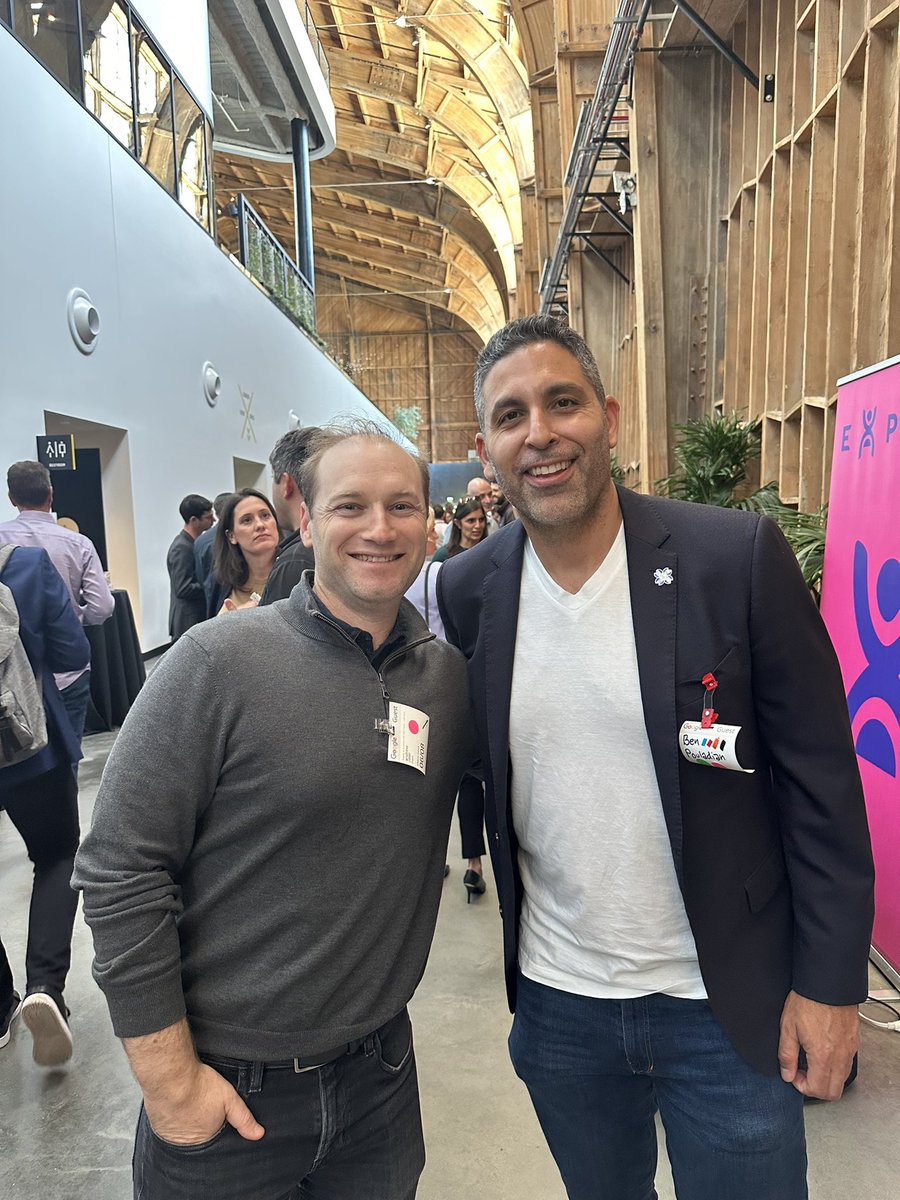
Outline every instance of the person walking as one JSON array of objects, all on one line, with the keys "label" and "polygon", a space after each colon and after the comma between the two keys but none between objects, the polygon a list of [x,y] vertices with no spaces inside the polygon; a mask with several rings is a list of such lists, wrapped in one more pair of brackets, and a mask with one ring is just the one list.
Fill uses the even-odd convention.
[{"label": "person walking", "polygon": [[34,868],[26,950],[25,998],[21,1005],[6,950],[0,942],[0,1048],[8,1043],[13,1020],[20,1012],[33,1037],[33,1058],[40,1066],[57,1067],[71,1058],[73,1044],[63,995],[71,959],[71,940],[78,899],[69,884],[79,837],[77,784],[73,766],[81,757],[80,745],[55,682],[54,673],[79,673],[89,660],[89,645],[64,583],[45,550],[34,547],[16,548],[0,543],[0,662],[5,663],[19,639],[35,678],[39,682],[46,726],[47,744],[29,756],[0,767],[0,805],[23,840]]},{"label": "person walking", "polygon": [[[40,462],[25,461],[12,464],[7,473],[8,499],[20,510],[17,519],[0,524],[0,543],[44,548],[64,582],[74,611],[83,626],[102,625],[114,612],[115,602],[95,547],[88,537],[59,525],[52,511],[53,495],[50,471]],[[82,739],[90,695],[90,659],[80,671],[57,673],[55,681],[79,743]]]}]

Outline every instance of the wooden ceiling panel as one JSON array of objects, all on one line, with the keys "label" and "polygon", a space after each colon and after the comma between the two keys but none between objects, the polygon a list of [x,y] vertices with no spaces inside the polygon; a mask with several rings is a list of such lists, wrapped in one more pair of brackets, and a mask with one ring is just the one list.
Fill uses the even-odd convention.
[{"label": "wooden ceiling panel", "polygon": [[[385,320],[402,328],[432,313],[450,327],[470,330],[474,342],[485,340],[515,310],[516,257],[522,249],[522,188],[534,180],[534,159],[529,88],[530,65],[519,60],[520,41],[503,0],[410,0],[308,0],[330,68],[330,84],[337,113],[337,151],[311,166],[317,279],[321,282],[320,316],[325,324]],[[293,182],[290,164],[248,162],[218,154],[216,172],[220,198],[243,190],[277,237],[293,249]],[[527,9],[531,43],[553,0],[535,4],[514,0],[516,8]],[[233,237],[227,217],[219,229],[225,242]]]}]

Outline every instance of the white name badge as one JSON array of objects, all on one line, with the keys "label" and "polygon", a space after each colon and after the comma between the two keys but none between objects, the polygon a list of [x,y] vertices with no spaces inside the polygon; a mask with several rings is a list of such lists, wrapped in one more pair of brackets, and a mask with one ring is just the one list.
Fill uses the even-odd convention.
[{"label": "white name badge", "polygon": [[714,724],[704,729],[698,721],[686,721],[681,727],[678,737],[679,748],[683,756],[690,762],[746,773],[754,773],[754,770],[742,767],[738,759],[736,749],[737,740],[742,728],[741,726]]},{"label": "white name badge", "polygon": [[390,728],[387,761],[403,763],[410,766],[425,775],[429,734],[430,719],[425,713],[409,706],[392,702],[389,705],[389,716]]}]

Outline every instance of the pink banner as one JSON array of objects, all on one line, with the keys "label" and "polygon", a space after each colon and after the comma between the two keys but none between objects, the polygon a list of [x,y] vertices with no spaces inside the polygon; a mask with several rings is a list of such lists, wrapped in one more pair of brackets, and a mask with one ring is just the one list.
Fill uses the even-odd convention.
[{"label": "pink banner", "polygon": [[894,970],[900,972],[900,357],[839,382],[823,586],[822,612],[841,663],[871,829],[876,867],[876,913],[873,944]]}]

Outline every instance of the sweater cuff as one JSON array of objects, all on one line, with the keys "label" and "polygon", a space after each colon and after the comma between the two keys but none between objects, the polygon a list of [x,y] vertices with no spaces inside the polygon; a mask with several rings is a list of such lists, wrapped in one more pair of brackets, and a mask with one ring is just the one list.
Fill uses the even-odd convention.
[{"label": "sweater cuff", "polygon": [[127,986],[111,985],[94,975],[106,998],[115,1035],[119,1038],[140,1037],[157,1032],[178,1022],[187,1015],[181,979],[180,970],[160,977],[150,985],[146,984]]}]

